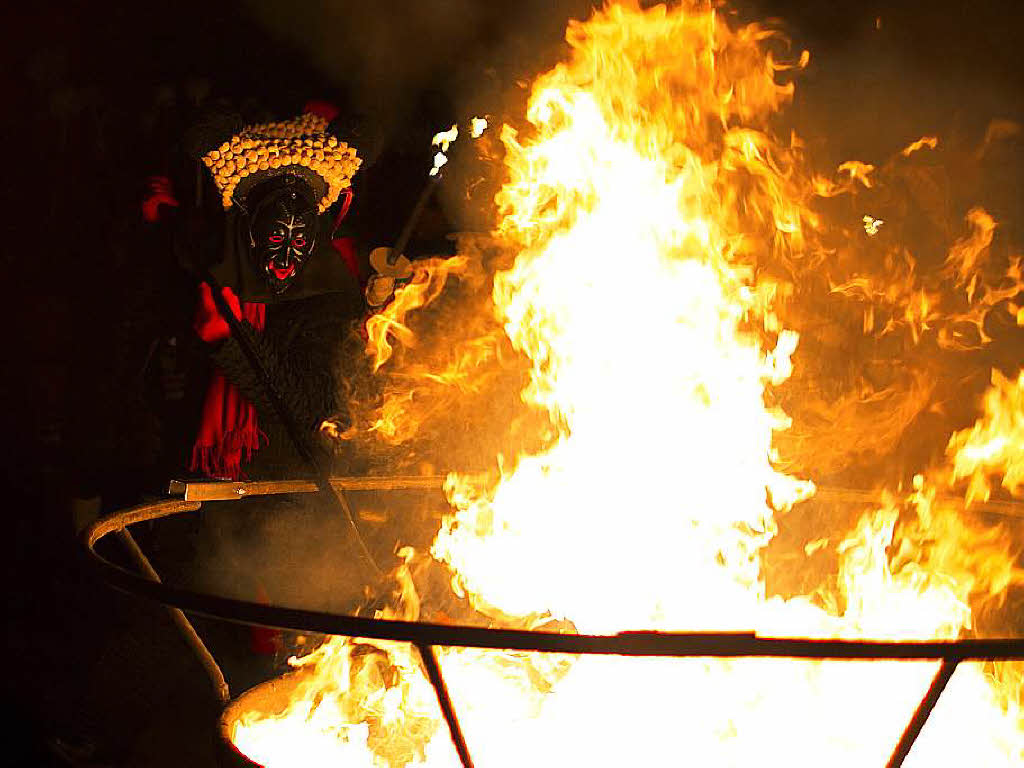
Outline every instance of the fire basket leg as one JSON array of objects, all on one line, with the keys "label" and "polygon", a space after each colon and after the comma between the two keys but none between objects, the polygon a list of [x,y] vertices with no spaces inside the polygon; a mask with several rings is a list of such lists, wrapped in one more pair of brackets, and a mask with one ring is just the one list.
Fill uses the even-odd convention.
[{"label": "fire basket leg", "polygon": [[435,691],[457,753],[464,768],[473,768],[473,763],[445,683],[432,646],[424,643],[417,643],[416,646],[421,656],[429,679]]},{"label": "fire basket leg", "polygon": [[908,755],[938,700],[959,664],[960,659],[944,659],[939,669],[901,737],[894,751],[887,764],[887,768],[900,768]]},{"label": "fire basket leg", "polygon": [[[228,685],[218,664],[184,613],[176,607],[166,606],[168,615],[180,632],[183,639],[195,655],[209,678],[218,698],[225,704],[230,698]],[[121,529],[117,534],[133,560],[145,576],[155,582],[161,582],[160,577],[131,534],[127,529]]]}]

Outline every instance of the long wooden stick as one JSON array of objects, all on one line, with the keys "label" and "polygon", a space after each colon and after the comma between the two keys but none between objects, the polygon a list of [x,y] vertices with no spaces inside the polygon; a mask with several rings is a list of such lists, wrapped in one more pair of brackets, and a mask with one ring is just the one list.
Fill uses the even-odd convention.
[{"label": "long wooden stick", "polygon": [[210,271],[206,271],[205,277],[218,310],[227,323],[233,336],[252,370],[259,380],[264,391],[299,456],[313,473],[315,485],[325,503],[334,509],[348,526],[357,554],[370,569],[377,579],[383,578],[384,574],[367,545],[355,521],[355,517],[342,491],[333,488],[329,482],[329,469],[318,457],[301,432],[296,416],[289,408],[285,400],[256,351],[250,344],[242,327],[240,319],[236,317],[222,293],[222,288]]}]

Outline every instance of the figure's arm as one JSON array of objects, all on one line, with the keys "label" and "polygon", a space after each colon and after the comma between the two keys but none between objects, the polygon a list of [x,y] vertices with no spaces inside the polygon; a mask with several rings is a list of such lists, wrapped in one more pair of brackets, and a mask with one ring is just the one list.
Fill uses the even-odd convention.
[{"label": "figure's arm", "polygon": [[[337,349],[345,327],[339,315],[321,307],[291,322],[288,348],[259,332],[243,319],[240,302],[229,287],[224,289],[223,296],[238,320],[237,331],[244,337],[240,340],[233,335],[227,323],[217,310],[209,286],[204,283],[200,287],[200,303],[195,322],[196,332],[208,345],[211,358],[224,374],[255,407],[261,419],[281,423],[267,388],[269,384],[275,390],[302,434],[312,442],[321,422],[334,413],[336,390],[333,375],[333,351]],[[269,382],[252,366],[243,348],[243,344],[254,353]]]},{"label": "figure's arm", "polygon": [[339,403],[341,392],[339,361],[345,340],[352,331],[354,321],[361,316],[363,304],[356,287],[351,294],[341,292],[325,294],[277,306],[276,333],[272,336],[259,336],[269,355],[286,356],[287,366],[283,369],[281,378],[292,395],[295,411],[300,416],[302,428],[309,434],[317,431],[324,420],[344,410]]}]

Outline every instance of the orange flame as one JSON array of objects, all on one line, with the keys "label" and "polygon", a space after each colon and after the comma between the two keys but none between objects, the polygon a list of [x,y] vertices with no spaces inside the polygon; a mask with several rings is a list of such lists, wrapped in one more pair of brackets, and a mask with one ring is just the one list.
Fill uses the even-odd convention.
[{"label": "orange flame", "polygon": [[373,367],[375,371],[391,358],[394,351],[392,342],[397,341],[409,346],[415,343],[415,336],[404,323],[405,317],[412,311],[430,303],[439,296],[451,274],[457,273],[466,266],[466,259],[459,257],[447,259],[434,259],[416,262],[412,280],[397,291],[391,302],[382,311],[371,316],[366,324],[367,338],[366,353],[373,355]]},{"label": "orange flame", "polygon": [[991,386],[984,396],[985,415],[970,428],[955,433],[950,439],[946,452],[951,457],[953,482],[968,479],[966,497],[969,503],[975,499],[988,500],[991,494],[990,480],[994,476],[1001,477],[1001,485],[1014,495],[1019,495],[1024,487],[1024,370],[1014,379],[1007,378],[998,371],[993,369]]},{"label": "orange flame", "polygon": [[[905,333],[918,345],[961,321],[979,321],[1006,296],[1020,272],[984,276],[995,224],[980,208],[968,215],[971,232],[954,243],[940,272],[924,274],[908,251],[880,229],[870,242],[886,254],[874,271],[828,245],[827,221],[815,203],[876,189],[887,171],[859,161],[844,162],[834,183],[808,169],[798,137],[777,138],[771,120],[793,95],[778,73],[807,62],[777,63],[767,48],[776,37],[760,25],[734,26],[705,2],[686,2],[674,8],[611,6],[567,30],[572,56],[534,82],[523,125],[501,127],[507,178],[497,197],[496,236],[513,257],[494,273],[490,308],[507,341],[530,365],[520,398],[551,425],[540,448],[508,447],[492,472],[449,474],[445,488],[451,505],[429,553],[450,570],[452,590],[488,622],[524,627],[555,626],[582,631],[752,629],[763,635],[894,639],[955,638],[976,628],[975,605],[1002,595],[1018,578],[1005,532],[972,524],[939,490],[968,477],[974,497],[986,494],[993,473],[1012,491],[1021,486],[1011,436],[1024,409],[1020,384],[995,378],[987,418],[949,441],[950,466],[920,476],[907,499],[886,493],[849,528],[813,532],[801,552],[835,557],[835,568],[811,594],[773,595],[767,589],[762,559],[781,522],[816,491],[811,480],[785,472],[779,446],[791,424],[777,394],[797,372],[802,338],[785,316],[800,280],[820,283],[833,302],[859,302],[866,309],[861,329],[880,338]],[[765,762],[766,745],[784,744],[787,765],[883,765],[934,672],[934,664],[614,659],[448,650],[440,660],[476,760],[483,765],[685,763],[734,766]],[[402,645],[335,638],[298,663],[307,676],[284,713],[240,720],[233,735],[241,750],[268,766],[332,761],[365,766],[456,765],[456,758],[413,650]],[[906,765],[1019,765],[1023,753],[1016,667],[961,665]],[[482,360],[494,359],[495,336],[467,340],[455,334],[456,360],[435,370],[404,360],[410,387],[387,399],[376,431],[398,440],[418,381],[471,392]],[[374,369],[417,343],[406,317],[435,299],[462,262],[437,262],[367,326]],[[913,370],[904,388],[880,405],[893,424],[878,426],[893,443],[928,400],[932,384]],[[392,606],[377,615],[416,619],[422,608],[413,573],[414,553],[403,549]],[[855,217],[842,236],[867,238]]]},{"label": "orange flame", "polygon": [[903,156],[908,157],[915,152],[920,150],[926,147],[930,149],[935,149],[939,142],[937,137],[933,136],[925,136],[913,142],[902,150],[901,153]]}]

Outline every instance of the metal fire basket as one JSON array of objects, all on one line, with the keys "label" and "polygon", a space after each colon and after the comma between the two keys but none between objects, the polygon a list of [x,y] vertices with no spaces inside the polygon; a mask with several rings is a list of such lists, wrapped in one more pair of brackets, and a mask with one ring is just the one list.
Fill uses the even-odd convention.
[{"label": "metal fire basket", "polygon": [[[273,606],[189,590],[163,583],[128,531],[130,525],[197,511],[204,501],[228,501],[262,495],[314,492],[319,488],[313,481],[271,481],[247,483],[231,482],[171,483],[173,498],[152,502],[114,513],[95,522],[83,533],[82,542],[90,563],[109,584],[128,593],[162,603],[198,655],[222,701],[228,702],[228,689],[221,672],[182,611],[187,611],[235,622],[291,630],[412,643],[418,650],[463,767],[472,768],[472,759],[434,651],[435,646],[470,647],[494,650],[632,656],[745,658],[762,657],[826,660],[895,660],[938,661],[942,662],[887,763],[887,768],[901,767],[958,665],[963,661],[1024,660],[1024,638],[1011,638],[916,642],[860,641],[764,637],[751,633],[677,633],[634,631],[610,635],[557,634],[548,632],[489,628],[365,618],[313,610]],[[441,477],[354,477],[329,480],[337,491],[440,489]],[[96,543],[113,532],[123,541],[141,573],[131,572],[96,553]],[[871,495],[856,491],[819,489],[818,496],[827,500],[871,502]],[[1017,504],[988,504],[982,512],[1005,516],[1022,517]]]}]

